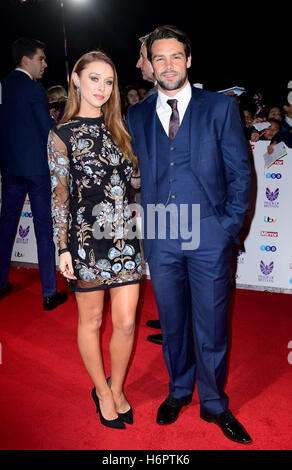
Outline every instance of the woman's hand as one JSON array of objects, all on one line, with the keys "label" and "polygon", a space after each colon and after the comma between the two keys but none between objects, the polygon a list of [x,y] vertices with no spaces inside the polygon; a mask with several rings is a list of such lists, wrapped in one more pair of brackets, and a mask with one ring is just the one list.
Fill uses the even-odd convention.
[{"label": "woman's hand", "polygon": [[59,268],[61,273],[64,277],[68,279],[75,280],[77,279],[75,275],[74,276],[74,271],[72,263],[72,258],[70,252],[66,252],[62,254],[61,254],[59,258]]}]

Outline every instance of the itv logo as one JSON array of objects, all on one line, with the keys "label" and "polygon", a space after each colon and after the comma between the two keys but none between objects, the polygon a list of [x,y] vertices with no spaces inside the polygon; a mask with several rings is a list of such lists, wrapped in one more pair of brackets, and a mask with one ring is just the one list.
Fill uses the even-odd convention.
[{"label": "itv logo", "polygon": [[264,222],[269,223],[276,223],[277,221],[277,219],[275,218],[273,218],[269,216],[264,216]]}]

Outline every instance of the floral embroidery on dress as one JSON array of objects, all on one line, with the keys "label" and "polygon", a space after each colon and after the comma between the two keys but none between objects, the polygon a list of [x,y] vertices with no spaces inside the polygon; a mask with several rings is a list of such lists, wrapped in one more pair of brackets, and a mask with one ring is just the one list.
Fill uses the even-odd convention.
[{"label": "floral embroidery on dress", "polygon": [[52,213],[55,233],[60,247],[68,246],[71,254],[77,282],[69,281],[71,290],[95,289],[119,285],[123,283],[138,282],[142,274],[140,247],[139,240],[132,236],[135,219],[130,205],[131,199],[131,179],[134,173],[133,163],[128,160],[114,143],[102,119],[76,118],[63,125],[55,127],[50,133],[48,144],[49,165],[51,174],[53,201]]}]

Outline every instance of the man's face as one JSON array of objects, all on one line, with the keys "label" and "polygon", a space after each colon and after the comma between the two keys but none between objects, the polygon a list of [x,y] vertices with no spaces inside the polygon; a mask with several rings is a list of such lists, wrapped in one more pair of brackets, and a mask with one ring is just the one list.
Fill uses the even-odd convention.
[{"label": "man's face", "polygon": [[44,71],[47,66],[46,60],[45,62],[46,57],[43,50],[38,48],[35,54],[32,58],[25,56],[24,55],[23,61],[26,69],[30,74],[34,80],[41,79],[43,75]]},{"label": "man's face", "polygon": [[141,47],[139,60],[137,62],[136,67],[141,69],[143,79],[147,81],[154,82],[154,79],[152,67],[150,62],[147,57],[147,51],[146,46],[144,43]]},{"label": "man's face", "polygon": [[191,64],[191,55],[187,59],[186,57],[183,44],[175,39],[171,38],[169,39],[160,39],[153,42],[152,49],[152,64],[154,75],[160,89],[170,96],[176,94],[178,90],[184,87],[188,80],[187,71]]}]

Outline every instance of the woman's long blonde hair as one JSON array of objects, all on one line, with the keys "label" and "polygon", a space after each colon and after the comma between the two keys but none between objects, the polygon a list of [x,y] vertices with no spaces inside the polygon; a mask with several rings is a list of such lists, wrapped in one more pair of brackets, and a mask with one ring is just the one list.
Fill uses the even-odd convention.
[{"label": "woman's long blonde hair", "polygon": [[121,103],[118,85],[118,80],[115,66],[111,59],[102,51],[91,51],[80,57],[74,66],[71,76],[69,91],[69,95],[63,116],[59,123],[59,125],[69,121],[74,116],[78,114],[80,107],[80,101],[77,94],[77,89],[72,78],[74,71],[80,76],[81,72],[85,69],[88,64],[97,61],[104,61],[112,67],[114,76],[112,93],[108,101],[102,106],[102,110],[106,127],[112,136],[114,142],[119,148],[122,153],[137,166],[137,158],[134,154],[131,144],[131,138],[125,127],[121,111]]}]

